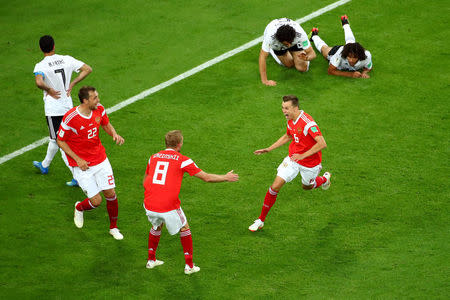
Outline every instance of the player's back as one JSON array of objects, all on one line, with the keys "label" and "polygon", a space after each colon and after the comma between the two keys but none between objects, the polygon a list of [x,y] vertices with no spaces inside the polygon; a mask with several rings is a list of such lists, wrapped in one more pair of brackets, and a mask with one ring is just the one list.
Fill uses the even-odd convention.
[{"label": "player's back", "polygon": [[72,56],[55,54],[50,56],[45,56],[44,59],[35,65],[34,72],[35,76],[42,75],[45,84],[56,91],[60,92],[60,99],[55,99],[49,95],[46,91],[43,91],[43,96],[45,103],[45,111],[47,116],[65,115],[63,114],[73,107],[71,96],[67,96],[66,92],[69,87],[71,81],[72,73],[77,72],[82,67],[84,63],[71,57]]},{"label": "player's back", "polygon": [[147,175],[144,185],[145,191],[145,200],[144,200],[146,209],[157,212],[165,212],[180,208],[180,201],[178,197],[180,190],[184,172],[188,172],[191,176],[200,171],[193,161],[189,158],[172,149],[166,149],[151,156],[147,165],[146,175]]}]

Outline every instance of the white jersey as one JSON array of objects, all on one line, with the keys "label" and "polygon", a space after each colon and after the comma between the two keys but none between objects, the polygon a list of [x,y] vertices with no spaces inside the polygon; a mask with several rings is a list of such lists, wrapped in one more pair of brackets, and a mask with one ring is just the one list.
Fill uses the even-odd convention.
[{"label": "white jersey", "polygon": [[269,52],[271,47],[274,50],[284,50],[289,49],[274,37],[279,27],[284,25],[288,25],[294,28],[296,34],[291,46],[297,45],[301,49],[308,49],[311,45],[306,33],[300,25],[296,22],[290,19],[286,18],[280,18],[272,21],[267,25],[264,32],[264,36],[262,46],[262,51]]},{"label": "white jersey", "polygon": [[330,57],[329,61],[329,65],[330,64],[334,66],[339,70],[352,71],[362,70],[364,68],[371,70],[372,66],[371,53],[367,50],[365,50],[366,58],[365,60],[359,61],[353,66],[350,65],[347,58],[342,58],[341,54],[343,50],[344,46],[341,46],[338,50],[334,55]]},{"label": "white jersey", "polygon": [[72,72],[79,72],[79,70],[84,64],[84,63],[70,56],[54,54],[50,56],[45,56],[43,60],[36,64],[33,72],[35,76],[42,75],[45,83],[48,87],[60,92],[60,98],[56,99],[52,97],[45,91],[43,93],[43,97],[46,116],[62,116],[73,107],[71,96],[67,97],[66,92],[69,87],[71,80]]}]

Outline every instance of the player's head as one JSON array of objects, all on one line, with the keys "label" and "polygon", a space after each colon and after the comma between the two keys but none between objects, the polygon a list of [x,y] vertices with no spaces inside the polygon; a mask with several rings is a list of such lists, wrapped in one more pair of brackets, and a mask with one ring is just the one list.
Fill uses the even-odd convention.
[{"label": "player's head", "polygon": [[41,51],[45,53],[49,53],[54,50],[54,41],[53,37],[49,35],[45,35],[40,38],[39,43]]},{"label": "player's head", "polygon": [[81,104],[86,105],[89,109],[93,110],[97,109],[97,104],[98,106],[99,100],[98,93],[94,87],[90,86],[84,86],[80,88],[78,95]]},{"label": "player's head", "polygon": [[345,45],[341,54],[341,58],[347,59],[350,65],[353,66],[359,61],[365,60],[367,57],[365,53],[365,50],[359,43],[355,42],[356,43],[349,43]]},{"label": "player's head", "polygon": [[172,148],[170,149],[180,150],[183,143],[183,136],[181,131],[179,130],[171,130],[173,131],[169,131],[165,136],[165,140],[166,148]]},{"label": "player's head", "polygon": [[275,37],[278,41],[282,43],[285,42],[289,44],[290,45],[293,41],[295,37],[296,33],[294,28],[288,25],[281,25],[277,30]]},{"label": "player's head", "polygon": [[299,109],[299,102],[298,98],[294,95],[285,95],[287,96],[283,96],[282,109],[283,113],[288,120],[292,120],[297,117],[298,117]]}]

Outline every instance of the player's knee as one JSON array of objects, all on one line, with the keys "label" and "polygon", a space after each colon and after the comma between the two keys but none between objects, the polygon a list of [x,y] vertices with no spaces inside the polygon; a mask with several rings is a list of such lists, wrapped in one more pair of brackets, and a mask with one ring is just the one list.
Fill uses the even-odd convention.
[{"label": "player's knee", "polygon": [[111,190],[104,190],[103,193],[106,198],[115,198],[116,194],[115,195],[115,190],[113,189],[109,189]]},{"label": "player's knee", "polygon": [[302,188],[305,190],[309,190],[313,189],[313,185],[306,185],[302,184]]},{"label": "player's knee", "polygon": [[295,64],[296,69],[300,72],[304,72],[308,71],[309,67],[308,69],[308,64],[297,64],[296,66]]},{"label": "player's knee", "polygon": [[90,201],[92,204],[93,205],[97,207],[101,204],[102,200],[102,198],[100,194],[98,194],[96,195],[91,198],[90,197]]},{"label": "player's knee", "polygon": [[189,225],[187,222],[180,230],[181,232],[186,231],[190,229],[189,226]]}]

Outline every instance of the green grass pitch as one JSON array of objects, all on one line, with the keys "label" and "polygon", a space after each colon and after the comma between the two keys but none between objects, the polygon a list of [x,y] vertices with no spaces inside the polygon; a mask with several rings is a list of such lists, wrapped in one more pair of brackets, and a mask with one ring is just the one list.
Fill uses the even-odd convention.
[{"label": "green grass pitch", "polygon": [[[101,136],[115,173],[119,203],[119,226],[126,239],[116,242],[107,232],[109,224],[105,205],[85,214],[85,227],[79,231],[73,224],[73,204],[85,197],[80,190],[63,185],[70,176],[58,153],[47,176],[38,175],[30,162],[43,159],[47,146],[42,146],[0,165],[0,298],[5,299],[259,299],[270,298],[287,299],[446,299],[450,293],[449,175],[450,156],[448,23],[449,7],[447,1],[352,1],[301,25],[307,31],[318,25],[321,36],[329,45],[342,44],[345,38],[338,17],[346,12],[357,40],[373,54],[374,69],[369,80],[355,80],[326,75],[327,62],[319,55],[306,74],[281,68],[268,58],[268,78],[278,81],[277,87],[265,87],[259,82],[258,63],[260,44],[110,115],[111,122],[126,141],[122,147],[115,146],[109,136]],[[279,17],[297,19],[329,4],[334,0],[260,1],[46,1],[1,2],[0,6],[1,100],[0,156],[4,156],[47,135],[40,90],[34,86],[33,67],[42,57],[37,43],[40,36],[49,33],[55,37],[57,53],[71,55],[93,66],[93,72],[83,83],[98,87],[102,104],[107,108],[262,35],[267,22]],[[145,269],[149,225],[142,207],[143,193],[142,180],[149,155],[162,149],[165,132],[181,128],[186,139],[182,151],[207,172],[224,173],[234,168],[242,179],[237,183],[207,184],[193,178],[185,178],[180,197],[191,227],[194,244],[194,260],[203,270],[189,277],[183,274],[184,261],[178,236],[163,232],[157,255],[166,264],[153,270]],[[260,213],[263,198],[275,175],[276,168],[288,151],[286,146],[263,156],[252,155],[254,150],[271,145],[285,130],[285,119],[281,112],[281,95],[296,94],[301,100],[301,108],[315,117],[329,146],[323,152],[323,167],[334,175],[330,190],[302,191],[298,180],[284,187],[261,232],[251,233],[246,229]]]}]

